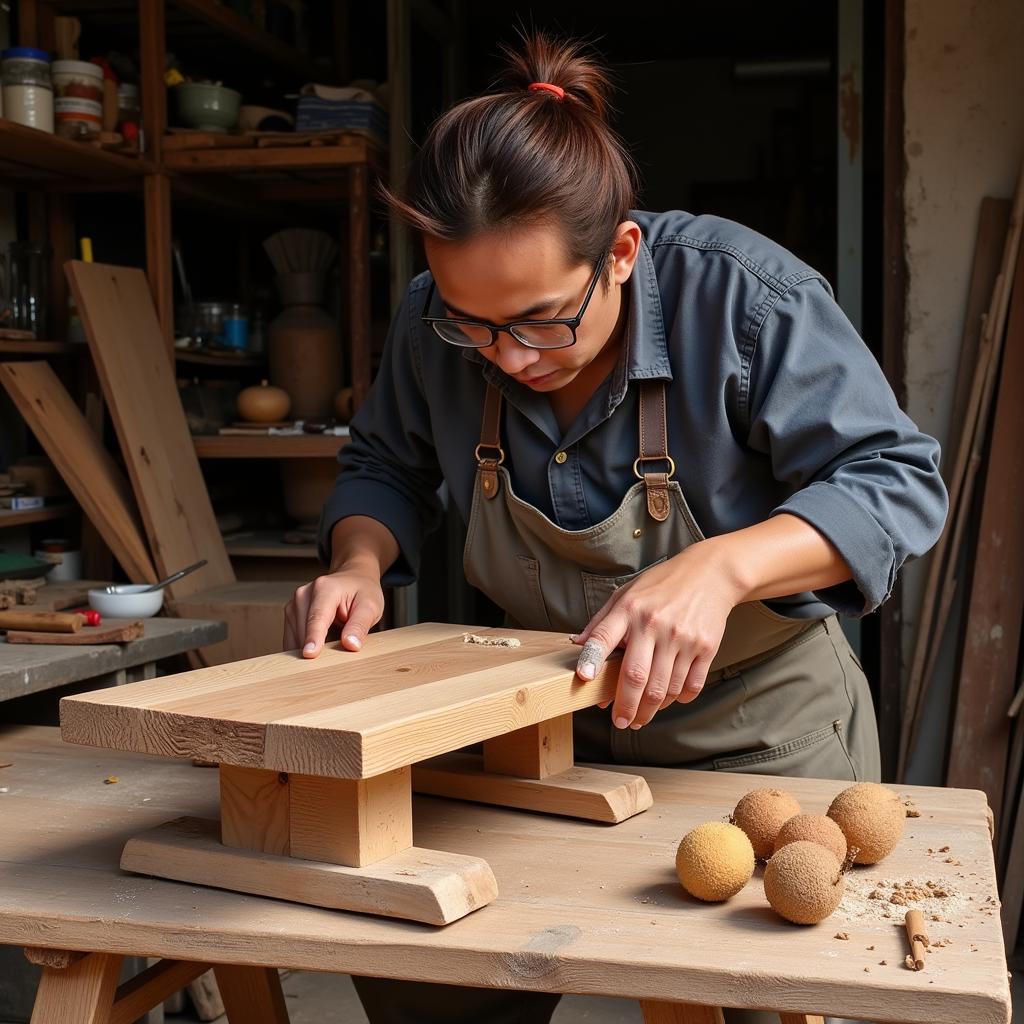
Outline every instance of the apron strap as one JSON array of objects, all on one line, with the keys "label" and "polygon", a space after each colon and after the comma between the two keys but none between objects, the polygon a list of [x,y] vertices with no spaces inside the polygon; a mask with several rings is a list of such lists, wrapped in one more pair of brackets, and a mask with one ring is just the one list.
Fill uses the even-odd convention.
[{"label": "apron strap", "polygon": [[[640,388],[639,440],[639,456],[634,463],[634,474],[645,482],[648,512],[655,521],[662,522],[668,518],[671,508],[668,488],[669,478],[675,474],[675,465],[668,453],[666,399],[666,390],[664,380],[641,381]],[[648,465],[667,462],[667,471],[663,468],[656,471]]]},{"label": "apron strap", "polygon": [[480,441],[475,451],[483,493],[486,499],[493,499],[498,493],[497,480],[497,468],[504,462],[505,454],[501,446],[501,427],[502,393],[492,384],[488,382],[485,397],[484,410],[481,427]]}]

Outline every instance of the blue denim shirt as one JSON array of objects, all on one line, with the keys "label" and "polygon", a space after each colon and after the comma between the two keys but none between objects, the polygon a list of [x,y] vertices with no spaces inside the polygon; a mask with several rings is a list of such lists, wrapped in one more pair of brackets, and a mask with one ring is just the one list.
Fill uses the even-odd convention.
[{"label": "blue denim shirt", "polygon": [[947,512],[947,495],[938,471],[939,446],[901,411],[879,366],[836,303],[825,279],[777,244],[732,221],[674,211],[660,214],[633,212],[645,238],[630,278],[627,337],[618,365],[563,436],[546,397],[520,385],[475,352],[448,346],[420,321],[431,276],[415,277],[391,326],[381,366],[367,401],[351,423],[351,440],[339,453],[341,471],[321,517],[320,556],[329,560],[329,530],[342,517],[364,514],[389,527],[402,551],[385,582],[399,584],[414,578],[423,541],[439,521],[438,487],[443,479],[464,519],[470,510],[486,381],[498,385],[506,399],[502,440],[515,492],[564,529],[585,529],[612,514],[635,479],[632,466],[638,452],[638,380],[668,381],[668,438],[682,490],[705,536],[732,532],[786,511],[811,523],[835,545],[853,572],[853,582],[772,602],[776,609],[797,618],[869,613],[885,600],[905,559],[925,553],[937,539]]}]

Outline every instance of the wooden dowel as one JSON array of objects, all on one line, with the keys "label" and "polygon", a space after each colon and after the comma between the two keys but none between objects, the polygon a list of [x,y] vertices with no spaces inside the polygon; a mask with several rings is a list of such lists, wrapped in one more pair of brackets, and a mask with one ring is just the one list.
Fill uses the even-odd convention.
[{"label": "wooden dowel", "polygon": [[918,910],[909,910],[905,916],[905,926],[912,953],[907,959],[908,968],[912,964],[914,970],[922,970],[925,964],[924,959],[926,950],[930,943],[927,933],[922,913]]},{"label": "wooden dowel", "polygon": [[43,632],[70,633],[77,633],[85,621],[84,616],[76,613],[44,612],[2,612],[0,616],[0,630],[26,630]]}]

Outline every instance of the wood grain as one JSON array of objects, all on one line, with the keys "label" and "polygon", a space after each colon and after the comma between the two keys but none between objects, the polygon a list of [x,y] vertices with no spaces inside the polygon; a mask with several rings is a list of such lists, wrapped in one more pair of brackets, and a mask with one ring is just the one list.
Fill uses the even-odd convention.
[{"label": "wood grain", "polygon": [[217,526],[175,385],[174,368],[170,362],[145,275],[137,269],[71,261],[65,266],[150,542],[156,569],[164,576],[205,557],[208,565],[167,588],[169,596],[176,599],[234,581],[234,574]]},{"label": "wood grain", "polygon": [[[952,937],[934,971],[908,972],[902,966],[906,934],[892,922],[841,909],[821,926],[795,927],[781,921],[766,907],[759,877],[722,906],[686,899],[674,877],[673,854],[680,837],[702,821],[719,819],[761,780],[754,776],[642,768],[658,806],[615,827],[429,798],[415,799],[417,844],[487,858],[502,894],[485,908],[442,930],[358,914],[327,913],[319,908],[123,874],[117,864],[125,839],[176,815],[211,816],[217,812],[217,775],[182,762],[61,744],[55,729],[0,727],[0,761],[14,762],[4,772],[0,842],[0,943],[155,955],[177,959],[397,977],[429,982],[782,1010],[866,1021],[930,1024],[1007,1024],[1010,1002],[998,912],[958,911],[949,923],[929,922],[932,938]],[[875,868],[855,867],[846,884],[867,892],[876,879],[929,879],[952,886],[972,908],[998,896],[983,795],[974,791],[906,786],[899,789],[918,809],[895,853]],[[785,784],[806,811],[823,813],[844,782],[791,778]],[[102,786],[96,773],[119,775],[119,786]],[[847,943],[832,938],[840,928],[851,936]],[[952,854],[927,855],[947,844]]]},{"label": "wood grain", "polygon": [[292,856],[317,861],[359,867],[375,863],[411,847],[413,842],[411,771],[406,767],[366,780],[333,779],[293,774],[288,776],[290,793],[290,851]]},{"label": "wood grain", "polygon": [[201,757],[223,763],[325,777],[367,778],[590,706],[614,695],[618,664],[612,662],[597,680],[582,684],[574,675],[577,651],[562,633],[483,630],[489,634],[513,635],[521,641],[519,649],[464,644],[461,635],[471,627],[428,624],[369,636],[361,653],[328,650],[315,661],[279,654],[233,666],[223,666],[63,699],[62,726],[67,741],[152,753]]},{"label": "wood grain", "polygon": [[221,819],[221,841],[228,847],[285,855],[289,854],[290,787],[288,777],[281,773],[252,768],[219,765]]},{"label": "wood grain", "polygon": [[194,818],[179,818],[129,839],[121,855],[120,865],[123,870],[339,910],[348,910],[435,925],[447,924],[491,902],[498,893],[490,867],[481,858],[412,847],[376,864],[358,868],[225,847],[219,841],[218,822]]},{"label": "wood grain", "polygon": [[543,779],[568,770],[574,766],[572,715],[568,714],[484,741],[484,768],[485,772],[535,779]]},{"label": "wood grain", "polygon": [[584,766],[575,766],[559,774],[540,779],[522,778],[488,773],[482,769],[481,758],[472,754],[452,753],[413,766],[413,786],[416,792],[614,824],[625,820],[651,807],[653,799],[646,781],[641,777]]},{"label": "wood grain", "polygon": [[0,364],[0,380],[38,441],[54,464],[78,502],[132,582],[155,582],[158,578],[150,556],[129,484],[49,365],[42,361]]},{"label": "wood grain", "polygon": [[644,1024],[724,1024],[724,1017],[721,1008],[683,1003],[668,1003],[645,1000],[641,1002]]},{"label": "wood grain", "polygon": [[289,1024],[289,1017],[277,969],[263,967],[248,967],[233,965],[219,965],[214,971],[225,1008],[229,1024]]},{"label": "wood grain", "polygon": [[132,1024],[156,1006],[192,982],[208,969],[208,965],[185,961],[161,960],[118,987],[108,1024]]},{"label": "wood grain", "polygon": [[30,1024],[107,1024],[122,963],[122,956],[103,953],[94,953],[65,968],[43,967]]}]

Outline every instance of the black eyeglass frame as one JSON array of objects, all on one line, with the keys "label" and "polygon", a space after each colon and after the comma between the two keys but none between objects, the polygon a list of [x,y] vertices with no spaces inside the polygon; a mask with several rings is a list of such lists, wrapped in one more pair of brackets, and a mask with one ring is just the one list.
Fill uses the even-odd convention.
[{"label": "black eyeglass frame", "polygon": [[[552,351],[571,347],[577,343],[577,330],[587,309],[597,284],[606,266],[608,253],[604,253],[599,261],[578,313],[574,317],[539,320],[512,321],[501,325],[469,318],[451,317],[432,317],[422,313],[420,320],[430,326],[441,340],[456,347],[471,349],[483,349],[495,344],[499,333],[505,332],[527,348],[540,351]],[[515,327],[525,326],[536,327],[555,325],[569,327],[573,339],[565,344],[553,345],[534,345],[520,337],[514,331]],[[491,340],[483,344],[461,344],[442,335],[437,327],[438,323],[449,323],[457,326],[468,325],[491,330]],[[436,289],[432,279],[423,310],[428,310]]]}]

